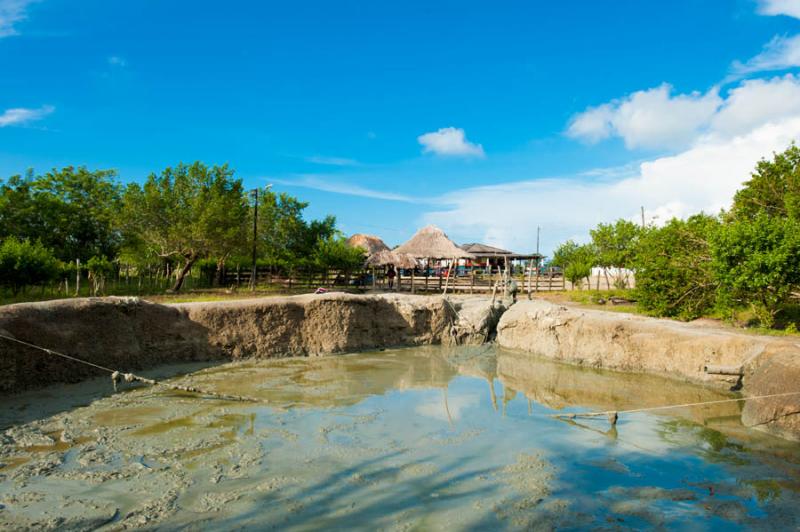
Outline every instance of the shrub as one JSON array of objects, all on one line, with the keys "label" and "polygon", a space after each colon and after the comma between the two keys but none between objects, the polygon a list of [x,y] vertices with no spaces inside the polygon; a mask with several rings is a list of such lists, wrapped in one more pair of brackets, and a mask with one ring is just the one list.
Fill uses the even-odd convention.
[{"label": "shrub", "polygon": [[720,223],[717,217],[700,214],[684,220],[674,219],[661,228],[650,228],[641,235],[636,251],[636,295],[639,306],[654,315],[694,319],[710,309],[715,305],[716,283],[712,266],[712,259],[709,240],[712,234],[719,229]]},{"label": "shrub", "polygon": [[327,268],[338,269],[349,271],[360,268],[364,262],[364,250],[360,248],[354,248],[348,245],[345,239],[332,237],[325,239],[320,239],[314,249],[314,265],[321,268]]},{"label": "shrub", "polygon": [[7,237],[0,246],[0,282],[3,286],[11,289],[14,295],[18,294],[25,286],[42,284],[56,279],[59,273],[59,264],[51,250],[45,247],[39,242],[31,242],[27,240],[19,240],[14,237]]},{"label": "shrub", "polygon": [[555,251],[550,265],[563,268],[565,277],[572,284],[573,288],[580,288],[582,281],[591,275],[592,268],[596,261],[597,255],[594,247],[590,244],[580,245],[571,240],[569,240],[559,246]]},{"label": "shrub", "polygon": [[719,282],[718,291],[720,303],[728,308],[749,304],[762,327],[773,327],[776,313],[785,305],[792,293],[800,288],[800,223],[788,218],[779,218],[762,212],[749,219],[739,219],[724,225],[712,238],[713,270]]},{"label": "shrub", "polygon": [[86,269],[88,272],[88,277],[92,285],[92,293],[96,296],[104,291],[106,277],[110,275],[114,272],[114,264],[105,257],[98,257],[96,256],[89,259],[86,265]]}]

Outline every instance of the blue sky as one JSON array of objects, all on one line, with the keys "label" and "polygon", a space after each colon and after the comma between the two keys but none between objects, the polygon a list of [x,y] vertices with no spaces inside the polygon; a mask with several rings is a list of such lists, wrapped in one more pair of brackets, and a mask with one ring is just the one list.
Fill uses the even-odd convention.
[{"label": "blue sky", "polygon": [[800,63],[800,0],[487,2],[239,2],[0,0],[0,176],[67,165],[118,169],[122,181],[140,180],[151,172],[181,161],[229,162],[249,187],[270,183],[311,202],[310,215],[336,214],[343,231],[376,233],[392,244],[400,243],[425,223],[438,223],[457,241],[484,241],[528,252],[534,248],[537,224],[542,226],[542,249],[547,253],[564,238],[583,238],[591,225],[620,217],[638,219],[641,206],[652,221],[725,207],[758,159],[800,137],[800,79],[793,75]]}]

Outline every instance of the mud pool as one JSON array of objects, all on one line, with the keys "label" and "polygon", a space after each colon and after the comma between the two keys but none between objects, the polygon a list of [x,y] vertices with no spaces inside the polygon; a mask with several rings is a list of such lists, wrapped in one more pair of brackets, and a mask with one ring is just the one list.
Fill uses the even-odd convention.
[{"label": "mud pool", "polygon": [[213,390],[259,398],[259,404],[226,402],[147,388],[130,388],[109,396],[110,381],[101,381],[5,398],[0,420],[0,529],[254,528],[309,529],[500,529],[609,527],[632,528],[668,526],[694,529],[795,528],[800,522],[800,446],[741,427],[737,403],[622,416],[614,429],[603,419],[566,421],[546,417],[553,412],[617,409],[721,399],[729,395],[656,377],[582,369],[492,347],[468,348],[424,347],[316,358],[237,363],[201,369],[174,380]]}]

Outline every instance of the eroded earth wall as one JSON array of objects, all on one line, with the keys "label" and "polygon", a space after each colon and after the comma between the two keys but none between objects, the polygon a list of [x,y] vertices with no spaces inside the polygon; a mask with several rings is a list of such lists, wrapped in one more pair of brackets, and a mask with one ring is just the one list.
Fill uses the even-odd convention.
[{"label": "eroded earth wall", "polygon": [[[310,356],[392,346],[440,343],[452,320],[452,312],[441,298],[402,295],[362,296],[343,294],[327,294],[234,301],[159,305],[132,298],[90,298],[0,306],[0,333],[55,350],[116,370],[133,371],[165,363],[215,359],[234,359],[248,357]],[[104,371],[0,339],[0,392],[10,392],[60,382],[76,382],[91,376],[102,375]]]},{"label": "eroded earth wall", "polygon": [[[497,341],[500,346],[585,366],[635,372],[648,372],[701,383],[721,389],[740,389],[744,395],[752,397],[770,394],[800,392],[800,346],[797,341],[784,338],[752,335],[712,326],[702,322],[685,323],[613,312],[567,307],[539,300],[519,302],[504,313],[498,325]],[[794,439],[800,439],[800,394],[771,399],[748,400],[743,404],[742,419],[746,425]],[[743,369],[742,377],[709,374],[704,370],[708,365]]]},{"label": "eroded earth wall", "polygon": [[[495,340],[504,347],[585,366],[636,372],[648,372],[702,383],[724,391],[735,387],[748,396],[800,392],[800,344],[784,338],[756,336],[699,323],[681,323],[611,312],[564,307],[543,301],[522,301],[508,308],[484,301],[403,295],[355,295],[333,294],[166,305],[159,305],[132,298],[94,298],[0,306],[0,333],[71,355],[115,370],[134,371],[167,363],[206,360],[225,360],[255,357],[313,356],[395,346],[481,342],[495,336],[493,329],[499,315]],[[103,371],[0,339],[0,394],[62,382],[75,382],[92,376],[103,375]],[[745,402],[741,414],[745,424],[789,438],[800,439],[800,394]],[[743,376],[710,375],[703,370],[710,365],[743,369]]]}]

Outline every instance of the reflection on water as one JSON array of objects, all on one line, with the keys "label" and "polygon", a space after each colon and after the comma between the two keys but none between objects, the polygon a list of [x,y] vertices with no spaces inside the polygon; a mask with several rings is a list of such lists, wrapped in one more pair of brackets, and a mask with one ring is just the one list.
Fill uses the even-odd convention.
[{"label": "reflection on water", "polygon": [[[193,526],[318,529],[323,528],[389,528],[522,529],[542,527],[688,527],[704,529],[798,526],[799,446],[744,429],[739,422],[740,403],[625,415],[614,428],[604,419],[553,419],[548,414],[565,411],[616,410],[722,399],[730,395],[659,378],[578,368],[490,347],[468,348],[426,347],[332,357],[232,364],[194,373],[192,385],[262,399],[259,405],[196,399],[185,395],[139,390],[99,401],[89,407],[52,418],[40,428],[93,435],[90,442],[75,439],[56,466],[35,477],[36,458],[20,447],[0,460],[0,492],[16,500],[0,512],[0,525],[29,522],[36,510],[57,516],[62,501],[112,510],[113,526],[153,523],[166,528]],[[22,503],[21,481],[39,502]]]}]

